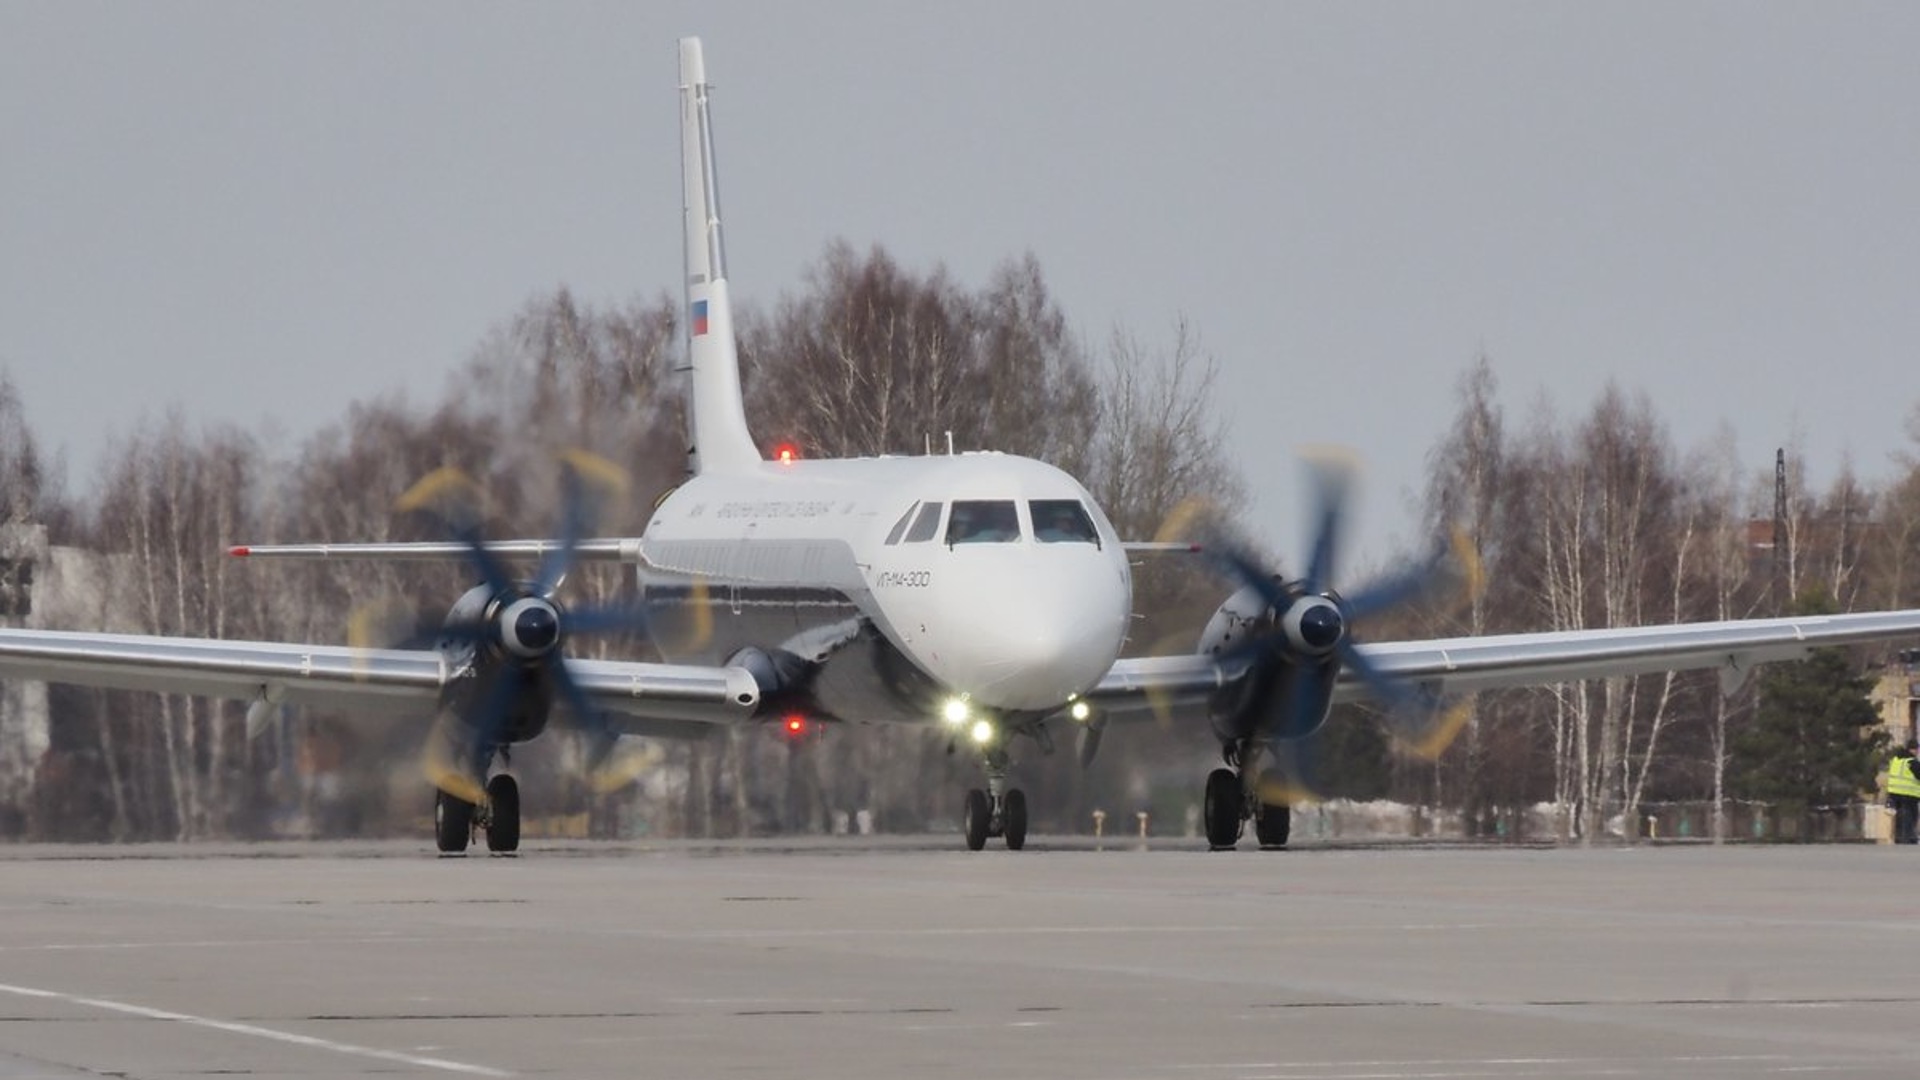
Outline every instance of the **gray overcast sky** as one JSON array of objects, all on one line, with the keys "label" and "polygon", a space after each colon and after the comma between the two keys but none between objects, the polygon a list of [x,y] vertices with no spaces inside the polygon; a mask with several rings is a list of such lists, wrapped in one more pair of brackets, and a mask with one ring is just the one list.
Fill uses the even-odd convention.
[{"label": "gray overcast sky", "polygon": [[770,4],[0,3],[0,351],[44,440],[68,452],[72,485],[87,486],[107,440],[168,406],[297,441],[360,400],[398,389],[427,404],[486,333],[536,293],[563,283],[594,303],[677,288],[679,264],[675,38],[706,39],[735,295],[767,303],[793,287],[830,238],[882,245],[913,267],[940,261],[975,286],[1002,259],[1031,249],[1080,335],[1098,344],[1119,320],[1154,342],[1184,313],[1223,367],[1223,403],[1257,500],[1250,519],[1281,551],[1300,557],[1295,449],[1311,442],[1353,445],[1369,465],[1358,524],[1364,556],[1411,532],[1405,502],[1452,411],[1455,380],[1482,349],[1493,359],[1513,425],[1544,392],[1566,413],[1583,411],[1608,379],[1650,392],[1682,448],[1705,444],[1724,421],[1757,474],[1797,428],[1818,484],[1849,454],[1870,482],[1889,478],[1920,383],[1912,374],[1920,326],[1920,4]]}]

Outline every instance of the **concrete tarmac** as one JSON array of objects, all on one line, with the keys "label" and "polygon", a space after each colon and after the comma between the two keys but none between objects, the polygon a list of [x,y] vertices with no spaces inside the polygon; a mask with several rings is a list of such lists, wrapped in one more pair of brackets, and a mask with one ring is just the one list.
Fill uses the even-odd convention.
[{"label": "concrete tarmac", "polygon": [[426,843],[0,849],[0,1077],[377,1076],[1114,1078],[1118,1080],[1427,1080],[1535,1077],[1920,1076],[1920,851],[1868,846],[1601,849],[1379,848],[1209,854],[1185,842],[1147,850],[1035,839],[1026,852],[964,852],[957,836],[922,841],[530,846],[520,858],[436,858]]}]

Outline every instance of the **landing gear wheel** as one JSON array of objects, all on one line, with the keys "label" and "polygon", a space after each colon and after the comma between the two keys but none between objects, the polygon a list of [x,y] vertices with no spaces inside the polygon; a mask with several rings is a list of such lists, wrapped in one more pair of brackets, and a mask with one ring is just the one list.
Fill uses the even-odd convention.
[{"label": "landing gear wheel", "polygon": [[982,850],[988,837],[991,821],[990,802],[985,792],[979,789],[971,789],[966,793],[963,816],[963,828],[968,849],[975,851]]},{"label": "landing gear wheel", "polygon": [[434,816],[437,848],[441,853],[456,854],[465,852],[471,839],[474,809],[474,805],[442,791],[436,790]]},{"label": "landing gear wheel", "polygon": [[1003,803],[1003,821],[1005,842],[1009,850],[1021,850],[1024,846],[1027,832],[1028,820],[1026,801],[1023,790],[1013,789],[1006,793]]},{"label": "landing gear wheel", "polygon": [[1206,834],[1211,850],[1230,850],[1236,845],[1241,831],[1245,802],[1244,790],[1239,775],[1230,769],[1220,768],[1210,772],[1207,782],[1203,807]]},{"label": "landing gear wheel", "polygon": [[1286,847],[1290,836],[1291,806],[1286,804],[1263,803],[1258,809],[1255,819],[1256,836],[1262,849],[1276,849]]},{"label": "landing gear wheel", "polygon": [[520,802],[517,782],[513,776],[502,773],[489,780],[487,786],[490,812],[485,831],[487,844],[490,851],[501,854],[514,853],[517,849],[520,837]]}]

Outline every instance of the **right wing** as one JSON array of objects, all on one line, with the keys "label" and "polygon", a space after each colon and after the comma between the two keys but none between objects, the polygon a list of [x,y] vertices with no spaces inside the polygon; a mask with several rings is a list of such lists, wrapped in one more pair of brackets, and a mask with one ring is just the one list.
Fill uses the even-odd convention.
[{"label": "right wing", "polygon": [[[388,650],[287,643],[8,629],[0,629],[0,675],[113,689],[166,692],[255,701],[269,705],[294,704],[353,710],[395,710],[431,715],[450,681],[469,676],[469,670],[450,667],[441,653],[433,650]],[[752,719],[760,702],[760,687],[747,669],[735,667],[570,659],[567,666],[589,701],[607,714],[612,729],[628,734],[691,735],[706,727]]]},{"label": "right wing", "polygon": [[[1439,695],[1465,694],[1485,689],[1548,684],[1599,677],[1638,675],[1673,670],[1717,669],[1726,690],[1737,689],[1760,663],[1804,659],[1813,649],[1920,635],[1920,610],[1899,611],[1415,640],[1356,645],[1356,649],[1384,676],[1410,682]],[[1251,665],[1246,657],[1223,659],[1205,655],[1122,658],[1087,696],[1095,707],[1120,715],[1206,705],[1214,694],[1244,676]],[[1365,686],[1352,671],[1342,671],[1333,691],[1334,702],[1365,700]]]}]

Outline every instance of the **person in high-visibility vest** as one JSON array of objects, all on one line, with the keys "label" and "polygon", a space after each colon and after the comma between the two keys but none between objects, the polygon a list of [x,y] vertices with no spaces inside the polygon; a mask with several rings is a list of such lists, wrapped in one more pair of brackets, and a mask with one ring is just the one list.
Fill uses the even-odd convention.
[{"label": "person in high-visibility vest", "polygon": [[1920,844],[1920,835],[1917,835],[1916,824],[1920,819],[1920,775],[1916,774],[1915,759],[1920,743],[1910,740],[1905,746],[1897,749],[1889,763],[1886,774],[1887,803],[1894,811],[1894,843],[1899,844]]}]

